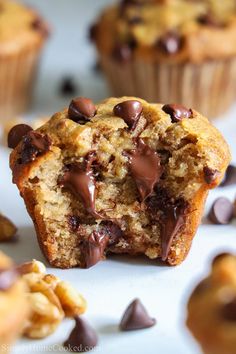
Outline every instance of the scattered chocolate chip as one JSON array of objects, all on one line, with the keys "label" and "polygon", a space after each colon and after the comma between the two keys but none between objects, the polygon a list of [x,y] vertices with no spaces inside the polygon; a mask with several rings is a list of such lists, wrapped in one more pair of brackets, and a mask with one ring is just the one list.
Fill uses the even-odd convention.
[{"label": "scattered chocolate chip", "polygon": [[73,232],[77,232],[80,226],[80,220],[78,216],[76,215],[70,215],[68,218],[68,223],[70,228]]},{"label": "scattered chocolate chip", "polygon": [[18,277],[18,275],[17,271],[13,269],[9,269],[5,270],[6,269],[1,269],[0,272],[0,291],[6,291],[12,287],[16,281]]},{"label": "scattered chocolate chip", "polygon": [[94,231],[88,238],[86,241],[83,241],[83,251],[85,267],[89,268],[93,266],[99,262],[103,258],[105,249],[107,245],[109,240],[109,236],[103,232],[100,233],[99,231]]},{"label": "scattered chocolate chip", "polygon": [[153,192],[154,187],[158,182],[163,172],[163,169],[160,163],[160,158],[158,153],[152,149],[147,145],[146,145],[142,139],[137,139],[137,146],[134,150],[125,153],[128,157],[129,168],[137,186],[142,202]]},{"label": "scattered chocolate chip", "polygon": [[156,320],[155,319],[150,317],[145,308],[139,299],[135,299],[128,307],[125,311],[125,312],[122,318],[119,326],[121,331],[126,331],[143,329],[152,327],[156,324]]},{"label": "scattered chocolate chip", "polygon": [[178,33],[174,32],[168,32],[160,38],[159,39],[157,43],[157,48],[162,52],[167,55],[173,55],[179,52],[182,48],[184,44],[184,40]]},{"label": "scattered chocolate chip", "polygon": [[192,112],[191,109],[187,109],[187,108],[181,105],[177,104],[167,104],[162,107],[162,110],[166,113],[170,115],[172,122],[172,123],[176,123],[182,120],[183,119],[187,119],[191,117],[192,116]]},{"label": "scattered chocolate chip", "polygon": [[44,22],[42,18],[38,17],[31,23],[31,25],[32,29],[42,33],[42,34],[44,37],[48,37],[50,35],[50,31],[48,25]]},{"label": "scattered chocolate chip", "polygon": [[72,352],[79,352],[77,353],[85,352],[89,351],[95,348],[98,342],[98,337],[95,331],[85,320],[78,316],[76,316],[75,319],[75,326],[71,333],[70,333],[69,337],[64,343],[64,347],[68,350]]},{"label": "scattered chocolate chip", "polygon": [[95,207],[96,183],[93,172],[92,168],[92,164],[94,160],[94,156],[90,155],[85,156],[83,164],[78,163],[74,163],[68,166],[64,174],[58,181],[59,185],[67,189],[77,198],[81,199],[82,202],[86,210],[92,215],[98,218],[102,217],[96,212]]},{"label": "scattered chocolate chip", "polygon": [[[155,193],[148,199],[146,203],[149,209],[152,218],[154,222],[158,221],[160,223],[161,231],[161,241],[162,253],[161,257],[163,261],[167,260],[171,245],[174,238],[177,234],[180,229],[184,224],[186,215],[188,208],[188,203],[184,199],[180,198],[176,200],[170,197],[168,193],[165,189],[156,187],[155,189]],[[158,213],[162,213],[158,218]]]},{"label": "scattered chocolate chip", "polygon": [[124,235],[123,231],[121,229],[118,225],[113,222],[109,220],[109,221],[104,220],[104,221],[101,222],[99,226],[100,226],[100,232],[102,232],[106,235],[107,235],[109,239],[108,242],[109,245],[113,245],[117,243]]},{"label": "scattered chocolate chip", "polygon": [[221,311],[221,318],[222,316],[224,320],[231,322],[236,322],[236,296],[233,300],[228,303],[227,303],[222,307],[220,313]]},{"label": "scattered chocolate chip", "polygon": [[23,124],[18,124],[11,128],[11,129],[8,134],[8,147],[14,149],[19,143],[23,137],[24,136],[29,132],[33,130],[29,125]]},{"label": "scattered chocolate chip", "polygon": [[210,168],[207,166],[206,165],[203,169],[204,178],[206,183],[210,185],[211,184],[216,181],[216,180],[220,174],[220,172],[218,170]]},{"label": "scattered chocolate chip", "polygon": [[221,184],[220,183],[220,187],[223,187],[232,185],[236,184],[236,166],[232,165],[229,165],[225,173],[225,175]]},{"label": "scattered chocolate chip", "polygon": [[143,108],[141,102],[140,102],[136,100],[128,100],[120,103],[115,106],[113,110],[115,116],[121,117],[127,123],[128,127],[132,130],[134,130],[137,124],[142,112]]},{"label": "scattered chocolate chip", "polygon": [[77,88],[74,82],[73,78],[68,76],[63,79],[60,85],[60,89],[59,90],[62,95],[70,95],[72,96],[76,94],[77,90]]},{"label": "scattered chocolate chip", "polygon": [[219,224],[224,225],[229,224],[233,217],[233,214],[234,210],[233,205],[230,200],[224,197],[219,197],[221,198],[216,199],[212,206],[211,210],[208,217],[215,224]]},{"label": "scattered chocolate chip", "polygon": [[33,161],[39,156],[40,156],[46,152],[49,151],[51,145],[51,141],[49,137],[46,135],[42,135],[41,133],[32,130],[27,133],[23,138],[21,153],[20,163],[25,164]]},{"label": "scattered chocolate chip", "polygon": [[93,102],[88,98],[83,97],[79,97],[77,98],[72,100],[69,106],[68,113],[69,118],[74,121],[80,124],[84,124],[90,120],[91,118],[95,116],[96,112],[96,108]]},{"label": "scattered chocolate chip", "polygon": [[114,48],[112,52],[112,56],[114,59],[115,60],[121,63],[125,63],[129,61],[131,59],[132,55],[132,48],[127,44],[117,44]]}]

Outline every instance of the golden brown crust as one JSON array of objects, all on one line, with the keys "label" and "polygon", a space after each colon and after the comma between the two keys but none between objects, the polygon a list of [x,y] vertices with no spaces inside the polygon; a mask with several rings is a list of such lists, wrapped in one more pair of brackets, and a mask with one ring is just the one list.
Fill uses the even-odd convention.
[{"label": "golden brown crust", "polygon": [[[220,183],[230,159],[228,146],[217,129],[210,124],[208,120],[195,111],[191,111],[192,117],[173,124],[169,115],[162,110],[163,105],[149,104],[143,100],[132,97],[111,98],[97,105],[95,117],[84,125],[79,124],[69,119],[67,110],[57,113],[42,127],[38,130],[42,135],[47,134],[53,143],[49,150],[28,164],[18,164],[21,155],[22,143],[11,153],[10,164],[13,174],[13,180],[17,185],[24,200],[28,211],[34,223],[40,245],[50,264],[63,268],[75,266],[84,266],[84,256],[81,244],[89,235],[100,227],[101,219],[93,220],[86,212],[79,198],[74,198],[71,193],[58,186],[58,180],[66,165],[79,161],[92,151],[96,151],[99,166],[103,166],[100,178],[97,182],[96,210],[107,220],[117,220],[125,234],[118,243],[107,248],[106,252],[137,254],[143,253],[153,259],[161,256],[162,251],[160,225],[154,221],[147,210],[138,202],[137,189],[127,169],[127,157],[124,152],[135,148],[135,131],[130,133],[124,120],[113,115],[113,109],[116,104],[132,99],[140,101],[143,108],[140,120],[141,128],[138,124],[139,136],[153,149],[163,155],[168,154],[168,161],[163,164],[165,171],[164,178],[160,180],[156,192],[167,191],[172,199],[186,201],[187,205],[184,222],[173,239],[166,261],[172,265],[180,264],[188,253],[193,238],[200,222],[206,197],[209,189],[216,187]],[[69,230],[67,217],[71,215],[79,215],[81,227],[79,232]],[[206,167],[214,175],[211,180],[204,172]],[[156,208],[158,197],[154,195],[154,200],[146,203],[155,203],[150,208]],[[155,212],[159,216],[159,206]]]}]

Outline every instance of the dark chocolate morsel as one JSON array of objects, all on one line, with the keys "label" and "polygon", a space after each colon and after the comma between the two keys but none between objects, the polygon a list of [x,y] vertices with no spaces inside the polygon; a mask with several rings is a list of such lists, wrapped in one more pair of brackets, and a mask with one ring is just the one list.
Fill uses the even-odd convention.
[{"label": "dark chocolate morsel", "polygon": [[23,137],[24,136],[29,132],[33,130],[29,125],[25,124],[18,124],[11,128],[11,129],[8,134],[8,147],[14,149],[19,143]]},{"label": "dark chocolate morsel", "polygon": [[15,283],[18,277],[18,274],[16,270],[14,269],[0,269],[0,291],[6,291],[12,287]]},{"label": "dark chocolate morsel", "polygon": [[92,42],[96,40],[98,29],[98,25],[95,23],[91,25],[89,29],[89,38],[91,42],[92,40]]},{"label": "dark chocolate morsel", "polygon": [[120,238],[124,236],[124,234],[120,227],[117,224],[110,220],[105,220],[101,222],[99,226],[100,226],[100,232],[102,232],[109,237],[108,244],[109,245],[111,246],[119,242]]},{"label": "dark chocolate morsel", "polygon": [[151,327],[155,325],[156,324],[156,320],[155,319],[150,317],[145,308],[139,299],[135,299],[128,307],[125,311],[122,318],[119,326],[121,331],[126,331],[143,329]]},{"label": "dark chocolate morsel", "polygon": [[72,100],[69,106],[68,113],[69,118],[74,121],[80,124],[84,124],[90,120],[91,118],[95,116],[96,112],[96,108],[93,102],[88,98],[83,97],[79,97]]},{"label": "dark chocolate morsel", "polygon": [[219,197],[221,198],[216,199],[214,203],[213,204],[208,217],[215,224],[224,225],[229,224],[233,217],[233,214],[234,210],[233,205],[230,200],[224,197]]},{"label": "dark chocolate morsel", "polygon": [[158,153],[152,149],[147,145],[146,145],[142,139],[137,139],[137,147],[132,151],[127,152],[129,166],[130,172],[135,181],[138,190],[142,201],[143,201],[152,193],[155,186],[158,183],[163,172],[163,169],[161,165],[161,161]]},{"label": "dark chocolate morsel", "polygon": [[232,165],[229,165],[225,173],[225,175],[221,184],[220,183],[220,187],[223,187],[232,185],[236,184],[236,166]]},{"label": "dark chocolate morsel", "polygon": [[227,303],[222,307],[220,312],[221,316],[222,319],[231,322],[236,322],[236,297],[231,300],[231,301]]},{"label": "dark chocolate morsel", "polygon": [[68,223],[70,228],[73,232],[77,232],[79,230],[80,224],[80,220],[78,216],[76,215],[69,215],[68,218]]},{"label": "dark chocolate morsel", "polygon": [[41,33],[44,37],[48,37],[50,34],[50,30],[48,26],[43,20],[41,17],[37,17],[31,24],[31,28],[36,31],[41,32]]},{"label": "dark chocolate morsel", "polygon": [[82,245],[84,258],[85,268],[89,268],[93,266],[99,262],[103,258],[105,249],[107,245],[109,240],[109,236],[104,233],[105,232],[94,231],[88,238],[87,240],[83,241],[83,247]]},{"label": "dark chocolate morsel", "polygon": [[184,42],[183,38],[177,33],[175,32],[168,32],[160,38],[159,39],[157,43],[157,48],[162,52],[167,55],[173,55],[177,53],[182,49]]},{"label": "dark chocolate morsel", "polygon": [[211,184],[216,181],[216,180],[218,177],[220,173],[218,170],[210,168],[207,166],[206,165],[203,169],[204,177],[206,183],[210,185]]},{"label": "dark chocolate morsel", "polygon": [[98,337],[95,331],[85,320],[78,316],[76,316],[75,319],[75,326],[70,334],[68,339],[64,342],[64,346],[68,351],[80,353],[85,352],[87,352],[95,348],[98,342]]},{"label": "dark chocolate morsel", "polygon": [[167,104],[163,106],[162,109],[165,113],[169,114],[173,123],[175,123],[181,121],[182,119],[189,118],[192,116],[192,112],[191,109],[187,109],[187,108],[181,105],[177,104]]},{"label": "dark chocolate morsel", "polygon": [[20,161],[23,165],[24,164],[34,161],[38,156],[40,156],[48,151],[49,151],[51,144],[51,139],[46,135],[42,135],[41,133],[32,130],[27,133],[23,138],[22,146],[21,151],[21,156]]},{"label": "dark chocolate morsel", "polygon": [[115,116],[121,117],[126,122],[128,126],[131,130],[135,129],[135,128],[140,117],[143,109],[141,102],[140,102],[136,100],[128,100],[120,103],[115,106],[113,110]]},{"label": "dark chocolate morsel", "polygon": [[202,15],[197,18],[197,22],[202,25],[205,26],[220,28],[224,27],[226,25],[215,18],[213,14],[209,13],[206,14]]},{"label": "dark chocolate morsel", "polygon": [[88,213],[89,213],[95,217],[100,218],[102,217],[96,212],[95,207],[96,187],[96,183],[93,172],[92,165],[96,158],[93,152],[87,155],[84,159],[82,164],[78,163],[74,163],[68,166],[62,177],[58,181],[59,185],[69,190],[75,197],[80,199]]},{"label": "dark chocolate morsel", "polygon": [[69,95],[74,96],[72,95],[76,94],[77,88],[72,77],[68,76],[69,77],[64,77],[61,83],[59,90],[62,95]]}]

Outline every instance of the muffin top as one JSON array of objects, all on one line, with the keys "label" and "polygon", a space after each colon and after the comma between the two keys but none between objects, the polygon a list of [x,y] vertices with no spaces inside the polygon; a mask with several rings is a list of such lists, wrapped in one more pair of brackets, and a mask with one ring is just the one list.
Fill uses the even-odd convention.
[{"label": "muffin top", "polygon": [[11,53],[19,50],[23,50],[29,46],[39,45],[43,43],[46,36],[48,36],[48,29],[46,24],[38,14],[32,9],[23,5],[12,1],[0,0],[0,53]]},{"label": "muffin top", "polygon": [[212,269],[209,276],[198,285],[190,298],[188,305],[188,315],[187,324],[193,334],[203,347],[204,352],[215,353],[221,353],[230,354],[235,352],[236,340],[235,330],[236,326],[236,255],[225,253],[217,256],[214,260],[212,265]]},{"label": "muffin top", "polygon": [[100,50],[104,53],[112,55],[115,59],[125,62],[132,57],[141,55],[143,58],[168,62],[180,62],[189,61],[199,63],[207,59],[227,58],[236,54],[236,4],[234,0],[196,0],[192,1],[184,0],[123,0],[117,5],[107,8],[103,13],[97,24],[92,27],[91,35]]}]

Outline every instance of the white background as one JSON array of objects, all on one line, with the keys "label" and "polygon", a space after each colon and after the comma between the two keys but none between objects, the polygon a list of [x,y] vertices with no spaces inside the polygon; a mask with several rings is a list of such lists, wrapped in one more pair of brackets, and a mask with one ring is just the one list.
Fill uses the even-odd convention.
[{"label": "white background", "polygon": [[[78,269],[64,270],[49,269],[49,271],[72,283],[88,300],[88,310],[85,316],[98,332],[100,340],[96,353],[109,354],[123,353],[128,354],[154,353],[163,354],[197,354],[201,353],[184,326],[186,304],[189,294],[196,283],[208,270],[211,258],[219,252],[227,250],[236,250],[236,224],[225,226],[216,226],[208,224],[204,217],[195,239],[190,253],[186,261],[181,265],[174,268],[162,266],[156,262],[143,258],[133,258],[114,256],[92,268],[87,270]],[[52,113],[61,109],[69,103],[70,98],[63,98],[58,95],[58,86],[64,76],[73,75],[76,82],[80,88],[79,95],[84,95],[97,100],[104,98],[109,94],[101,75],[95,74],[92,68],[95,62],[95,51],[87,39],[87,30],[89,25],[103,5],[110,2],[103,0],[27,0],[27,4],[32,4],[38,7],[51,24],[53,30],[51,38],[45,49],[33,106],[29,115],[34,116]],[[0,147],[1,170],[0,189],[0,209],[7,215],[12,218],[19,228],[20,239],[18,243],[10,244],[4,244],[0,247],[18,262],[34,258],[45,261],[38,247],[31,221],[26,212],[22,201],[15,186],[11,184],[11,176],[8,166],[9,149]],[[127,333],[119,332],[117,326],[123,311],[130,301],[138,296],[148,309],[151,315],[157,319],[157,325],[151,329]],[[27,352],[48,353],[53,351],[53,347],[42,347],[52,345],[60,345],[67,337],[74,322],[68,320],[63,323],[55,334],[42,341],[21,340],[14,349],[14,353]],[[236,157],[235,141],[236,129],[236,106],[225,117],[215,123],[224,134],[232,149],[234,161]],[[206,210],[210,205],[212,200],[218,195],[226,195],[233,200],[236,187],[220,188],[210,194]],[[59,352],[63,348],[55,347],[53,352]]]}]

